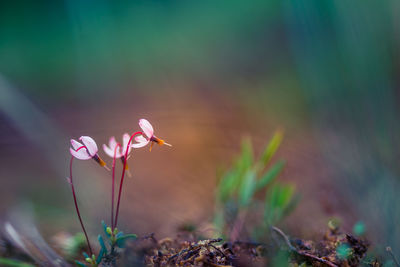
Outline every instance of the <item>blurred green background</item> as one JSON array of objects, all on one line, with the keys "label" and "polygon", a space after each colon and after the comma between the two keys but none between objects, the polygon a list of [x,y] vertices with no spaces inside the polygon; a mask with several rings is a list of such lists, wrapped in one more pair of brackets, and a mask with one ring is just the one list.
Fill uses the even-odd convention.
[{"label": "blurred green background", "polygon": [[[216,167],[229,163],[232,156],[239,151],[241,137],[250,136],[259,152],[278,127],[285,129],[285,138],[278,156],[288,161],[282,179],[294,183],[302,197],[298,208],[284,223],[294,233],[308,237],[323,233],[328,217],[339,216],[348,230],[358,220],[365,221],[371,239],[381,246],[391,245],[400,254],[400,202],[399,187],[400,167],[399,112],[399,21],[400,3],[394,0],[382,1],[272,1],[24,1],[0,3],[0,110],[1,210],[4,217],[20,203],[31,203],[42,231],[49,236],[61,230],[78,231],[79,226],[74,213],[69,188],[65,180],[67,173],[69,139],[85,135],[93,136],[100,146],[113,134],[120,139],[124,131],[136,131],[138,118],[148,118],[156,128],[156,134],[173,144],[174,148],[156,147],[152,152],[138,151],[130,161],[135,177],[127,180],[121,212],[121,225],[137,233],[157,232],[162,236],[172,234],[180,223],[190,221],[201,224],[209,220],[213,211]],[[106,173],[88,162],[79,162],[77,166],[78,194],[92,235],[100,228],[100,220],[108,215],[108,197],[109,179]]]}]

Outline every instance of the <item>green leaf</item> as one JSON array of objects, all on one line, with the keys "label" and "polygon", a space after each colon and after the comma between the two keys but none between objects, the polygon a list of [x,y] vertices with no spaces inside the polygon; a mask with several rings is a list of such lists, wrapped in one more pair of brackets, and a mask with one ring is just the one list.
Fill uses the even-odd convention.
[{"label": "green leaf", "polygon": [[247,139],[243,139],[241,147],[241,153],[239,157],[235,161],[232,169],[225,173],[219,183],[217,193],[218,191],[218,200],[223,203],[232,198],[237,194],[238,188],[242,185],[244,178],[244,174],[252,167],[253,161],[253,151],[250,139],[246,138]]},{"label": "green leaf", "polygon": [[90,258],[89,255],[85,252],[82,253],[85,259],[88,258]]},{"label": "green leaf", "polygon": [[265,203],[264,218],[267,224],[274,224],[281,220],[281,219],[293,205],[294,186],[290,185],[286,185],[274,184],[268,193],[267,191]]},{"label": "green leaf", "polygon": [[123,248],[125,246],[126,240],[131,239],[135,240],[137,239],[137,235],[135,234],[128,234],[126,235],[125,235],[116,239],[116,245],[121,248]]},{"label": "green leaf", "polygon": [[21,261],[8,258],[6,258],[0,257],[0,264],[1,266],[18,267],[34,267],[34,265],[32,264],[26,263]]},{"label": "green leaf", "polygon": [[236,172],[232,170],[225,174],[225,175],[222,179],[218,187],[218,195],[219,201],[224,202],[225,202],[234,195],[235,192],[240,183],[240,177],[237,172]]},{"label": "green leaf", "polygon": [[239,204],[243,206],[245,206],[249,205],[255,192],[256,188],[256,175],[255,171],[251,170],[249,170],[244,176],[244,180],[240,188],[239,195]]},{"label": "green leaf", "polygon": [[122,231],[120,232],[119,232],[114,236],[118,239],[120,236],[121,238],[124,234]]},{"label": "green leaf", "polygon": [[244,138],[242,142],[241,149],[241,154],[237,161],[236,160],[235,169],[238,173],[242,175],[247,172],[248,169],[252,167],[253,161],[253,150],[251,142],[249,138]]},{"label": "green leaf", "polygon": [[294,190],[294,186],[292,185],[282,185],[278,196],[278,200],[277,204],[278,208],[283,209],[289,204],[293,196]]},{"label": "green leaf", "polygon": [[282,213],[282,217],[287,215],[288,214],[292,211],[293,211],[295,207],[296,207],[300,200],[300,195],[293,193],[293,195],[291,199],[287,205],[285,207],[284,211]]},{"label": "green leaf", "polygon": [[108,251],[106,247],[103,239],[101,235],[98,235],[98,239],[101,249],[100,249],[98,257],[96,259],[96,264],[100,264],[100,262],[101,262],[104,255],[107,254],[107,250]]},{"label": "green leaf", "polygon": [[88,266],[78,261],[75,261],[75,264],[80,267],[86,267]]},{"label": "green leaf", "polygon": [[273,223],[273,219],[275,216],[275,210],[278,192],[280,187],[275,184],[267,191],[265,199],[264,217],[264,221],[270,225],[275,223]]},{"label": "green leaf", "polygon": [[262,189],[271,183],[279,174],[282,170],[285,164],[285,161],[279,161],[270,168],[257,182],[256,190],[260,190]]},{"label": "green leaf", "polygon": [[101,247],[101,249],[105,251],[105,253],[107,253],[107,249],[105,245],[104,241],[101,235],[98,235],[98,240]]},{"label": "green leaf", "polygon": [[106,253],[106,251],[102,248],[101,248],[98,256],[96,260],[96,264],[100,264],[102,260],[102,259]]},{"label": "green leaf", "polygon": [[265,149],[261,157],[260,162],[263,166],[266,166],[271,158],[275,154],[281,143],[283,138],[283,132],[279,130],[277,131],[276,131],[269,143]]}]

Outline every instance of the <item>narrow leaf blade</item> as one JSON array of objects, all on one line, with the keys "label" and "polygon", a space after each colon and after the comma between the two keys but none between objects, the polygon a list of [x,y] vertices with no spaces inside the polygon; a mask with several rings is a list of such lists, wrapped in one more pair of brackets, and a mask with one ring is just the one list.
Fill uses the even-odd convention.
[{"label": "narrow leaf blade", "polygon": [[279,130],[277,131],[276,131],[269,143],[265,149],[261,157],[261,163],[263,166],[267,165],[274,154],[275,154],[281,143],[283,138],[283,131]]},{"label": "narrow leaf blade", "polygon": [[256,189],[256,175],[255,171],[251,170],[249,170],[244,176],[244,180],[240,188],[239,195],[239,204],[243,206],[245,206],[249,205],[254,194]]},{"label": "narrow leaf blade", "polygon": [[274,165],[262,176],[260,180],[257,181],[257,190],[261,190],[262,189],[268,185],[274,180],[275,180],[282,170],[285,164],[285,161],[279,161]]},{"label": "narrow leaf blade", "polygon": [[104,221],[103,219],[102,222],[101,221],[103,228],[103,230],[106,236],[110,237],[111,236],[107,231],[107,225]]},{"label": "narrow leaf blade", "polygon": [[130,239],[136,240],[137,239],[137,235],[135,234],[129,234],[125,235],[121,237],[116,239],[116,245],[121,248],[123,248],[124,247],[127,240]]},{"label": "narrow leaf blade", "polygon": [[107,249],[104,242],[103,237],[100,235],[98,235],[98,240],[101,247],[101,249],[105,251],[105,253],[107,253]]}]

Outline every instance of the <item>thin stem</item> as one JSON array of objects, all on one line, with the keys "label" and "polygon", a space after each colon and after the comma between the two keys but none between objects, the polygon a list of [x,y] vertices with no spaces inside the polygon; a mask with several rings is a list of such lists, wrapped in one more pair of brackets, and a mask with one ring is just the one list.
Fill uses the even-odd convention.
[{"label": "thin stem", "polygon": [[115,188],[115,173],[116,157],[116,153],[118,148],[121,148],[121,146],[118,142],[114,150],[113,164],[112,167],[112,198],[111,215],[111,228],[113,232],[114,230],[114,201],[115,197],[114,195],[115,191],[114,186]]},{"label": "thin stem", "polygon": [[70,162],[70,172],[69,183],[70,181],[73,196],[75,207],[79,220],[87,242],[90,254],[91,255],[93,255],[93,253],[89,240],[87,233],[82,220],[78,206],[75,192],[74,183],[73,185],[72,169],[73,161],[74,157],[72,155]]},{"label": "thin stem", "polygon": [[120,182],[118,198],[117,205],[115,220],[114,226],[117,227],[118,218],[119,212],[120,200],[122,192],[122,188],[125,175],[127,160],[128,157],[127,157],[129,149],[130,146],[133,138],[137,135],[143,135],[143,133],[139,131],[131,135],[131,136],[127,144],[127,145],[124,157],[123,169],[121,178]]},{"label": "thin stem", "polygon": [[291,251],[301,256],[306,257],[319,262],[327,265],[331,267],[340,267],[336,263],[329,261],[306,252],[297,250],[291,243],[288,236],[281,230],[279,228],[272,226],[271,229],[275,231],[277,233],[283,238],[289,249]]}]

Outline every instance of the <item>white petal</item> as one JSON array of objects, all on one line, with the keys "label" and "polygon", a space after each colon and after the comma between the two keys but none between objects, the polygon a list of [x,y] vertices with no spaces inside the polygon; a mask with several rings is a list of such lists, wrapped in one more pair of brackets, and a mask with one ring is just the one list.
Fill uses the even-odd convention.
[{"label": "white petal", "polygon": [[70,142],[71,142],[71,146],[72,146],[74,150],[76,150],[80,147],[84,145],[82,144],[77,141],[73,139],[71,139]]},{"label": "white petal", "polygon": [[92,158],[88,153],[86,149],[87,148],[83,148],[78,151],[76,151],[72,148],[70,148],[70,151],[71,155],[78,159],[83,160],[87,160]]},{"label": "white petal", "polygon": [[116,140],[114,136],[113,136],[111,137],[110,137],[109,141],[109,145],[110,149],[114,149],[117,144]]},{"label": "white petal", "polygon": [[149,142],[144,136],[140,135],[136,136],[134,137],[136,138],[134,138],[137,143],[133,143],[131,146],[131,147],[136,148],[138,148],[146,146]]},{"label": "white petal", "polygon": [[152,126],[149,121],[148,121],[145,119],[140,119],[139,121],[139,125],[148,138],[151,138],[153,136],[154,132],[154,130]]},{"label": "white petal", "polygon": [[131,145],[131,147],[136,148],[140,148],[145,146],[150,142],[146,140],[145,142],[135,143]]},{"label": "white petal", "polygon": [[141,135],[139,135],[135,137],[135,141],[140,143],[147,142],[147,139],[143,136]]},{"label": "white petal", "polygon": [[87,136],[82,136],[78,139],[85,145],[87,149],[89,154],[92,156],[96,155],[98,151],[98,148],[96,143],[91,137]]},{"label": "white petal", "polygon": [[123,144],[125,147],[128,143],[130,139],[130,135],[127,133],[126,132],[123,136]]},{"label": "white petal", "polygon": [[[115,146],[112,150],[109,146],[108,148],[104,143],[103,145],[103,149],[106,154],[112,158],[114,157],[114,152]],[[116,158],[120,158],[121,156],[120,149],[118,149],[116,153]]]},{"label": "white petal", "polygon": [[[122,150],[123,150],[122,154],[125,155],[127,146],[128,146],[128,143],[130,139],[130,135],[127,133],[126,132],[123,136],[123,141]],[[129,146],[128,153],[129,154],[131,150],[131,146]],[[131,143],[132,145],[132,142]]]}]

